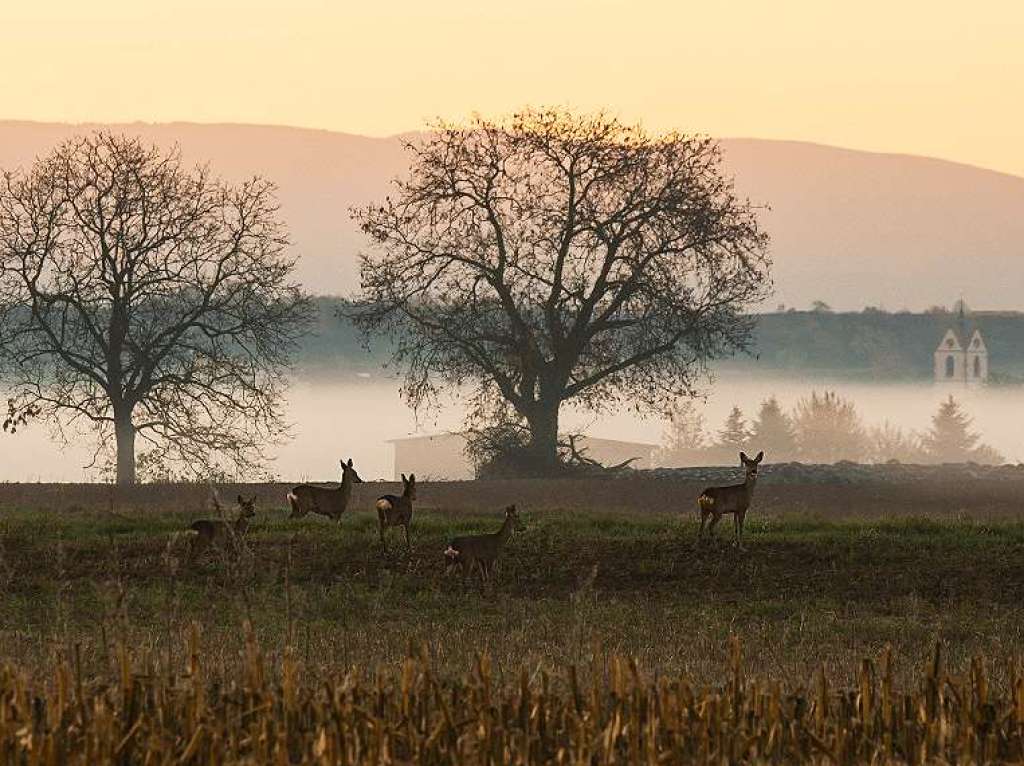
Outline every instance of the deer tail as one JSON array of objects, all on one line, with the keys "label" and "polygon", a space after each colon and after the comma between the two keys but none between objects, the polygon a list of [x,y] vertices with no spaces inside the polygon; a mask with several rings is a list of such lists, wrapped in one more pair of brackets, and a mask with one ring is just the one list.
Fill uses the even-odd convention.
[{"label": "deer tail", "polygon": [[299,511],[298,501],[298,497],[292,492],[287,493],[287,499],[291,508],[294,514]]},{"label": "deer tail", "polygon": [[460,552],[450,544],[444,552],[444,556],[450,560],[453,561],[459,558]]},{"label": "deer tail", "polygon": [[708,512],[714,507],[714,498],[705,491],[698,498],[698,505],[701,512]]},{"label": "deer tail", "polygon": [[380,497],[377,501],[375,506],[378,512],[387,512],[391,510],[394,504],[386,497]]}]

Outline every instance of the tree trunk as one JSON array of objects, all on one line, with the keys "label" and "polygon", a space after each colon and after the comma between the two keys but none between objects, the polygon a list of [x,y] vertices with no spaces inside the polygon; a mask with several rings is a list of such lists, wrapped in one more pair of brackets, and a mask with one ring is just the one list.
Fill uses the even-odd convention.
[{"label": "tree trunk", "polygon": [[135,444],[135,432],[131,409],[115,410],[116,462],[116,481],[118,485],[133,485],[136,481]]},{"label": "tree trunk", "polygon": [[539,470],[546,473],[555,471],[558,458],[557,446],[558,436],[559,402],[551,403],[541,402],[533,412],[527,417],[531,438],[528,446],[531,458],[531,463]]}]

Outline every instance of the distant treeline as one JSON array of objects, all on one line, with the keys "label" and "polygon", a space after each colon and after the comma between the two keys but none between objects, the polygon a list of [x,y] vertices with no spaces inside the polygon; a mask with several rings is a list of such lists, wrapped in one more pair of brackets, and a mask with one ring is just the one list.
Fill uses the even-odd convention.
[{"label": "distant treeline", "polygon": [[[925,378],[933,375],[933,354],[946,330],[959,325],[959,318],[952,313],[936,311],[925,313],[889,313],[877,310],[868,310],[860,313],[790,312],[759,315],[753,350],[761,364],[771,368],[808,370],[813,369],[869,374],[874,377],[895,378]],[[990,355],[990,364],[994,382],[1024,375],[1024,312],[978,312],[968,317],[969,326],[980,328]]]},{"label": "distant treeline", "polygon": [[[835,313],[823,311],[791,311],[758,315],[750,356],[737,356],[728,363],[744,365],[756,364],[773,369],[805,371],[814,370],[885,379],[919,379],[932,377],[933,354],[946,330],[958,325],[959,319],[952,313],[935,310],[925,313],[892,313],[870,309],[863,312]],[[300,357],[302,367],[309,370],[329,369],[341,366],[354,371],[378,372],[388,357],[386,344],[375,343],[372,352],[365,349],[355,328],[337,314],[347,304],[342,298],[322,297],[317,299],[319,319],[316,334],[305,342]],[[978,312],[970,316],[970,325],[980,327],[989,351],[993,382],[1020,381],[1024,376],[1024,312]]]},{"label": "distant treeline", "polygon": [[992,465],[1003,463],[1006,457],[982,441],[979,434],[973,430],[973,420],[952,395],[942,402],[925,431],[906,431],[889,423],[868,425],[861,419],[854,402],[835,393],[812,391],[790,411],[785,411],[774,396],[762,401],[756,416],[751,420],[735,405],[717,433],[710,432],[702,414],[692,400],[681,401],[673,413],[656,460],[660,466],[716,465],[732,463],[740,451],[764,450],[774,463],[795,461],[828,465],[843,460],[861,463],[883,463],[934,464],[971,462]]}]

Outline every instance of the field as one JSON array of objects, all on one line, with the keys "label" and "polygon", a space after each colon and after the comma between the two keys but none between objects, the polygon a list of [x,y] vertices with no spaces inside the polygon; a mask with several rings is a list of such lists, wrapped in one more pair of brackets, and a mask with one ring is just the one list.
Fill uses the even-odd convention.
[{"label": "field", "polygon": [[[859,693],[862,706],[867,658],[894,690],[923,695],[941,672],[976,696],[978,679],[1015,726],[1024,725],[1024,689],[1015,676],[1024,623],[1024,482],[885,485],[759,486],[742,553],[726,544],[732,525],[722,522],[718,544],[696,548],[695,485],[680,481],[422,483],[410,554],[398,529],[390,532],[388,555],[381,555],[371,500],[396,485],[360,484],[351,509],[338,525],[322,518],[286,519],[283,486],[223,487],[223,496],[257,493],[260,512],[241,556],[212,554],[190,565],[182,532],[193,519],[207,515],[204,486],[145,486],[124,491],[102,486],[0,484],[0,659],[6,683],[56,693],[55,668],[64,667],[90,689],[101,689],[132,671],[149,679],[198,674],[214,688],[252,678],[256,648],[261,674],[316,689],[324,679],[345,677],[352,688],[398,685],[413,666],[452,685],[481,683],[521,700],[524,688],[550,683],[549,695],[568,694],[570,678],[608,694],[624,673],[656,690],[659,678],[683,679],[696,690],[736,691],[739,674],[778,696]],[[497,528],[502,504],[517,501],[527,528],[512,538],[492,586],[444,576],[442,552],[451,535]],[[877,731],[848,754],[867,758],[882,741]],[[171,748],[179,757],[192,740],[187,736]],[[702,753],[711,760],[724,758],[720,745]]]}]

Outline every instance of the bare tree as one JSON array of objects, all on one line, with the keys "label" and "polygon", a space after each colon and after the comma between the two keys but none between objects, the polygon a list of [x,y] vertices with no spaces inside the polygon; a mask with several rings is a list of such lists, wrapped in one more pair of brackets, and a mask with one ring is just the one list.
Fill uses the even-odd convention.
[{"label": "bare tree", "polygon": [[295,262],[284,255],[287,242],[271,184],[257,177],[233,187],[211,178],[206,168],[185,169],[176,150],[164,153],[133,138],[98,132],[66,142],[25,172],[6,172],[0,191],[0,341],[6,383],[14,388],[8,419],[14,424],[27,413],[51,419],[60,428],[83,422],[97,428],[101,447],[115,436],[117,483],[133,483],[136,475],[136,436],[149,445],[149,456],[178,462],[200,474],[217,453],[244,473],[259,464],[262,445],[280,435],[279,405],[291,350],[311,319],[311,303],[289,279]]},{"label": "bare tree", "polygon": [[662,466],[679,466],[699,464],[706,460],[710,446],[704,414],[695,406],[693,399],[679,401],[672,409],[662,437],[662,445],[657,454],[657,465]]},{"label": "bare tree", "polygon": [[695,382],[711,358],[745,348],[751,327],[741,310],[769,293],[767,236],[759,229],[754,208],[734,195],[731,181],[722,175],[719,148],[710,138],[652,134],[604,116],[576,116],[562,111],[527,111],[499,121],[477,118],[467,125],[438,124],[421,143],[408,146],[413,159],[408,177],[396,183],[396,196],[353,213],[373,244],[362,260],[362,298],[351,315],[367,333],[387,334],[396,341],[395,361],[406,370],[404,393],[414,407],[430,402],[439,388],[469,386],[473,412],[486,420],[509,407],[531,432],[528,450],[538,467],[557,464],[559,407],[567,402],[595,411],[626,403],[640,411],[667,412],[679,397],[694,395]]}]

